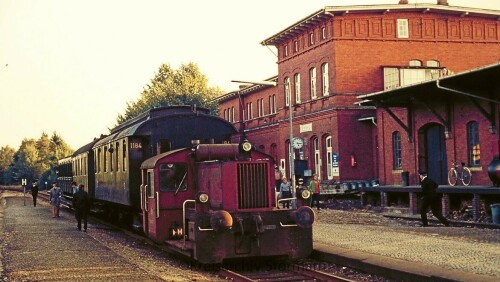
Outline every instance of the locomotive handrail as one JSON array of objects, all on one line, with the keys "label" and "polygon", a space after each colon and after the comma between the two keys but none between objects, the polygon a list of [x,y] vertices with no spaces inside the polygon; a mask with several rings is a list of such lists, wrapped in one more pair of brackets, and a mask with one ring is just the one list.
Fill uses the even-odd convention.
[{"label": "locomotive handrail", "polygon": [[186,204],[190,202],[194,202],[196,205],[196,201],[194,200],[185,200],[183,203],[183,235],[184,249],[186,246],[186,235],[185,237],[186,231]]},{"label": "locomotive handrail", "polygon": [[285,201],[296,201],[297,198],[293,197],[294,198],[285,198],[277,200],[276,205],[277,208],[279,208],[279,203]]},{"label": "locomotive handrail", "polygon": [[199,231],[214,231],[214,229],[210,228],[202,228],[198,226]]},{"label": "locomotive handrail", "polygon": [[139,192],[140,190],[140,198],[141,206],[141,210],[144,211],[144,201],[143,203],[144,199],[143,198],[144,186],[142,183],[140,186]]},{"label": "locomotive handrail", "polygon": [[156,192],[156,218],[159,218],[160,205],[159,200],[159,192]]},{"label": "locomotive handrail", "polygon": [[281,222],[280,221],[280,226],[283,227],[298,227],[298,225],[296,224],[284,224]]}]

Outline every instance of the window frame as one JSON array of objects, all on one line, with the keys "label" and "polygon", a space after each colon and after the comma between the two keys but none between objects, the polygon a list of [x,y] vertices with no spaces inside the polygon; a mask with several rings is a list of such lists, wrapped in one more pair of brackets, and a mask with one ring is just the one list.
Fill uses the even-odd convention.
[{"label": "window frame", "polygon": [[393,170],[401,170],[402,168],[402,162],[401,133],[398,131],[394,131],[392,134],[392,150],[393,166]]},{"label": "window frame", "polygon": [[473,167],[481,167],[481,155],[480,144],[479,127],[479,123],[475,121],[471,121],[466,124],[467,138],[467,150],[468,162],[468,166]]},{"label": "window frame", "polygon": [[313,67],[309,69],[310,88],[311,99],[315,99],[317,98],[316,83],[316,69],[317,68]]},{"label": "window frame", "polygon": [[397,19],[397,38],[409,38],[409,26],[408,19]]}]

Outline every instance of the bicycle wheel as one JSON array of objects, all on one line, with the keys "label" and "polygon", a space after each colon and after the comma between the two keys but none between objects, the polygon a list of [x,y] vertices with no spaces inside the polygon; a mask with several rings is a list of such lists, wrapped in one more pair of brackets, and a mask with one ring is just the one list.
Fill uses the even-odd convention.
[{"label": "bicycle wheel", "polygon": [[463,167],[462,172],[462,177],[461,179],[464,186],[468,186],[470,184],[471,180],[471,172],[469,168],[467,167]]},{"label": "bicycle wheel", "polygon": [[457,172],[454,168],[451,168],[448,173],[448,182],[450,186],[455,186],[458,177]]}]

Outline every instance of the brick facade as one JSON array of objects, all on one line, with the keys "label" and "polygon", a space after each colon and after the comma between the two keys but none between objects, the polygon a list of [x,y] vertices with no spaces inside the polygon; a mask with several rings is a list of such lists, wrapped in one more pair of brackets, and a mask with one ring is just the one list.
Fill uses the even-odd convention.
[{"label": "brick facade", "polygon": [[[288,169],[289,111],[285,101],[285,82],[288,77],[293,111],[293,136],[304,139],[304,151],[295,150],[295,159],[303,159],[311,171],[321,173],[321,179],[327,179],[328,149],[338,156],[338,175],[332,177],[337,180],[366,180],[377,178],[384,184],[401,185],[401,171],[410,171],[410,184],[419,183],[415,173],[421,165],[422,146],[417,133],[413,142],[409,142],[400,125],[382,109],[356,105],[358,95],[384,91],[384,79],[383,66],[408,66],[410,61],[419,60],[424,68],[428,61],[436,62],[449,73],[455,73],[497,62],[500,58],[500,14],[477,9],[456,8],[440,5],[424,4],[392,5],[367,6],[361,9],[355,7],[326,7],[264,41],[262,45],[275,45],[278,51],[278,76],[272,80],[279,84],[274,87],[250,87],[240,91],[230,93],[219,99],[221,110],[235,106],[238,117],[251,101],[253,108],[253,118],[245,120],[246,137],[258,147],[276,158],[277,163],[284,159],[283,168]],[[447,154],[454,156],[466,146],[464,122],[470,120],[478,121],[480,126],[481,154],[499,137],[491,135],[486,127],[489,123],[476,107],[463,103],[454,103],[452,139],[445,139]],[[443,123],[426,109],[421,107],[415,110],[415,132]],[[392,169],[392,133],[396,131],[402,131],[402,169],[396,170]],[[398,22],[401,18],[408,21],[408,38],[398,38]],[[312,67],[316,69],[316,98],[311,97],[310,71]],[[324,96],[323,87],[322,66],[328,64],[328,93]],[[300,75],[300,102],[295,98],[295,75]],[[484,171],[473,177],[478,184],[483,184],[488,180]],[[433,107],[439,112],[447,112],[446,101],[439,101]],[[408,115],[403,109],[395,109],[394,113],[405,123]],[[316,138],[319,142],[319,156],[322,162],[317,167],[314,144]],[[270,113],[269,108],[271,96],[275,97],[276,113]],[[264,102],[264,113],[258,117],[257,110],[259,99]],[[325,142],[331,136],[331,150]],[[235,124],[242,125],[239,117]],[[464,156],[456,156],[458,161]]]}]

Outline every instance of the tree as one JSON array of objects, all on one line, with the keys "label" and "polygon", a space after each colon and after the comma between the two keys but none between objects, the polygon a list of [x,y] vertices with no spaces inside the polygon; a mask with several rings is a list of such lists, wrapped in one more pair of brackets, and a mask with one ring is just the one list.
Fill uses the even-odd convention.
[{"label": "tree", "polygon": [[173,70],[169,64],[162,64],[158,71],[147,86],[143,90],[138,100],[134,102],[128,102],[124,115],[119,115],[117,119],[118,125],[133,118],[150,109],[156,107],[193,104],[210,109],[212,113],[217,114],[217,104],[213,99],[224,92],[218,87],[208,87],[208,80],[205,75],[201,73],[197,65],[193,63],[189,63],[186,65],[182,64],[178,70]]},{"label": "tree", "polygon": [[8,184],[7,180],[6,178],[8,169],[10,164],[13,162],[15,153],[16,153],[15,149],[14,149],[7,145],[8,146],[2,147],[0,149],[0,184]]},{"label": "tree", "polygon": [[[3,176],[4,184],[12,184],[21,182],[22,178],[30,180],[38,179],[43,176],[54,176],[55,174],[54,168],[57,166],[58,160],[72,155],[73,151],[55,131],[50,139],[46,133],[43,133],[39,140],[25,138],[22,143],[18,151],[14,152],[9,163],[7,156],[5,161],[1,164],[8,167]],[[4,153],[0,150],[3,159]]]}]

